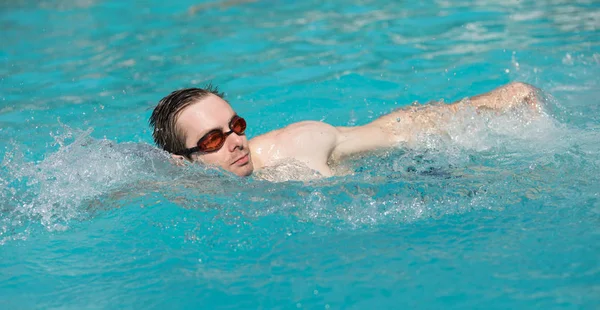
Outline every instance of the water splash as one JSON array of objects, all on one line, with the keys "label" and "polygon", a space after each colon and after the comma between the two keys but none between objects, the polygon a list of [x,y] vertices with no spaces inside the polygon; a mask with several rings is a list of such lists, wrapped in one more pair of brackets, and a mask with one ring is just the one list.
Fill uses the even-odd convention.
[{"label": "water splash", "polygon": [[[599,163],[593,154],[598,153],[597,133],[568,128],[546,113],[532,117],[520,111],[499,115],[485,115],[464,109],[443,126],[446,135],[423,135],[415,148],[400,148],[348,160],[337,168],[343,175],[331,178],[307,178],[300,181],[275,180],[281,183],[273,183],[263,176],[276,176],[280,166],[262,173],[262,177],[238,178],[211,168],[195,165],[177,166],[171,163],[168,155],[152,146],[138,143],[117,143],[104,139],[93,139],[91,130],[79,131],[65,127],[64,132],[54,135],[56,150],[38,162],[27,162],[17,146],[5,154],[0,175],[2,214],[0,221],[0,237],[3,241],[25,238],[36,225],[51,231],[66,230],[72,221],[87,221],[102,212],[120,207],[172,204],[177,207],[204,212],[212,226],[221,223],[243,228],[246,223],[276,216],[283,219],[289,231],[298,231],[310,226],[314,229],[363,229],[411,222],[481,209],[498,210],[524,200],[539,199],[567,181],[579,184],[596,180]],[[573,168],[586,170],[582,174],[565,177],[552,177]]]},{"label": "water splash", "polygon": [[[49,230],[63,230],[67,228],[70,221],[89,218],[95,211],[90,205],[97,205],[97,199],[111,195],[118,197],[119,193],[130,192],[140,187],[153,188],[161,184],[173,182],[180,178],[174,165],[170,164],[167,154],[147,144],[129,143],[117,143],[104,139],[99,140],[91,137],[92,130],[81,131],[64,127],[64,131],[53,136],[57,150],[38,162],[27,162],[17,146],[5,154],[2,164],[2,177],[3,189],[0,194],[3,199],[2,210],[2,235],[7,235],[12,230],[26,228],[32,221],[37,222]],[[195,169],[196,173],[207,172],[209,170]]]}]

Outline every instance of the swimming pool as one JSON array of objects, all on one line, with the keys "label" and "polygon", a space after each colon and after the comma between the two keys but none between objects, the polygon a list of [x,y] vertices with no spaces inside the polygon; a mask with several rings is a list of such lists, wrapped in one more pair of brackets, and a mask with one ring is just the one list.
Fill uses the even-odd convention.
[{"label": "swimming pool", "polygon": [[[1,4],[0,95],[0,200],[0,302],[4,309],[51,308],[305,308],[309,309],[470,308],[597,308],[600,304],[600,184],[600,92],[600,5],[593,1],[429,1],[411,4],[382,1],[235,1],[219,2],[180,1],[176,2],[65,1],[24,1]],[[166,155],[152,146],[147,120],[157,100],[175,88],[204,85],[208,80],[220,86],[237,112],[248,120],[251,137],[296,121],[315,119],[338,125],[359,125],[396,108],[430,100],[452,101],[485,92],[511,81],[526,81],[544,90],[546,113],[533,119],[517,113],[483,118],[464,112],[447,126],[448,137],[427,137],[417,149],[399,149],[346,162],[350,175],[311,181],[268,182],[257,178],[241,179],[203,167],[174,167]]]}]

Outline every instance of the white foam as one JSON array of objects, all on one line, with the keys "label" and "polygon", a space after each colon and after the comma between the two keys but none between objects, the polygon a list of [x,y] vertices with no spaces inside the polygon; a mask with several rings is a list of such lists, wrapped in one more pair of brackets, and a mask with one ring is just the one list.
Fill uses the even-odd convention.
[{"label": "white foam", "polygon": [[5,155],[2,166],[7,175],[0,182],[6,185],[0,194],[4,201],[3,208],[3,227],[4,233],[29,221],[38,222],[50,230],[65,230],[71,220],[86,218],[88,213],[85,206],[98,197],[131,187],[141,182],[157,183],[173,181],[180,177],[166,154],[150,145],[135,143],[117,143],[104,139],[95,139],[90,136],[92,130],[78,131],[65,127],[62,133],[54,135],[56,152],[52,152],[39,162],[29,162],[25,160],[17,145]]},{"label": "white foam", "polygon": [[[582,165],[585,161],[598,171],[598,132],[568,128],[544,112],[533,117],[523,110],[501,115],[487,115],[464,109],[443,126],[446,135],[422,135],[415,148],[392,150],[383,154],[350,160],[340,171],[351,170],[346,175],[327,179],[310,178],[300,182],[271,183],[257,178],[242,179],[201,165],[174,166],[167,154],[150,145],[141,143],[120,143],[91,137],[91,130],[78,131],[67,128],[61,133],[54,136],[57,149],[38,162],[27,162],[16,145],[5,155],[2,165],[0,198],[4,201],[0,221],[0,242],[26,237],[32,225],[41,225],[49,230],[66,230],[72,221],[90,220],[97,208],[114,208],[120,198],[126,200],[148,193],[162,196],[164,200],[185,208],[212,210],[226,214],[241,213],[248,217],[259,218],[275,214],[338,229],[369,227],[392,223],[403,223],[477,209],[492,209],[509,204],[517,197],[536,197],[536,178],[543,178],[548,165]],[[509,182],[510,178],[521,174],[520,182]],[[273,177],[279,172],[276,167],[266,175]]]}]

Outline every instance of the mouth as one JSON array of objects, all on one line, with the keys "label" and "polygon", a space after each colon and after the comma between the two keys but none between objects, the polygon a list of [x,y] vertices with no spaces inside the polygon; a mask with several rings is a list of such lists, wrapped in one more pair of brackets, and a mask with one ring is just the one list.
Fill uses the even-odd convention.
[{"label": "mouth", "polygon": [[247,164],[249,161],[249,153],[246,153],[246,154],[239,158],[235,160],[232,164],[233,165],[237,165],[241,166]]}]

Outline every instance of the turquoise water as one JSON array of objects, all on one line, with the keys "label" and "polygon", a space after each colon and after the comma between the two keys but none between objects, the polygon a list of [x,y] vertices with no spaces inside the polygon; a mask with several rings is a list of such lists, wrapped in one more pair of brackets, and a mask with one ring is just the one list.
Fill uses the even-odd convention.
[{"label": "turquoise water", "polygon": [[[600,307],[600,101],[600,4],[596,1],[430,1],[410,4],[385,1],[311,1],[145,2],[65,0],[0,2],[0,159],[0,303],[3,309],[62,308],[222,308],[251,309],[542,308],[593,309]],[[463,112],[447,125],[448,137],[425,137],[416,149],[397,149],[345,162],[349,175],[307,182],[291,181],[274,183],[255,178],[242,179],[200,166],[174,167],[165,154],[153,147],[147,120],[156,102],[174,88],[204,85],[208,80],[220,86],[238,113],[248,119],[250,137],[302,120],[317,119],[336,125],[359,125],[396,108],[430,100],[454,101],[491,90],[510,81],[529,82],[542,90],[546,106],[543,115],[533,118],[517,113],[492,117]]]}]

